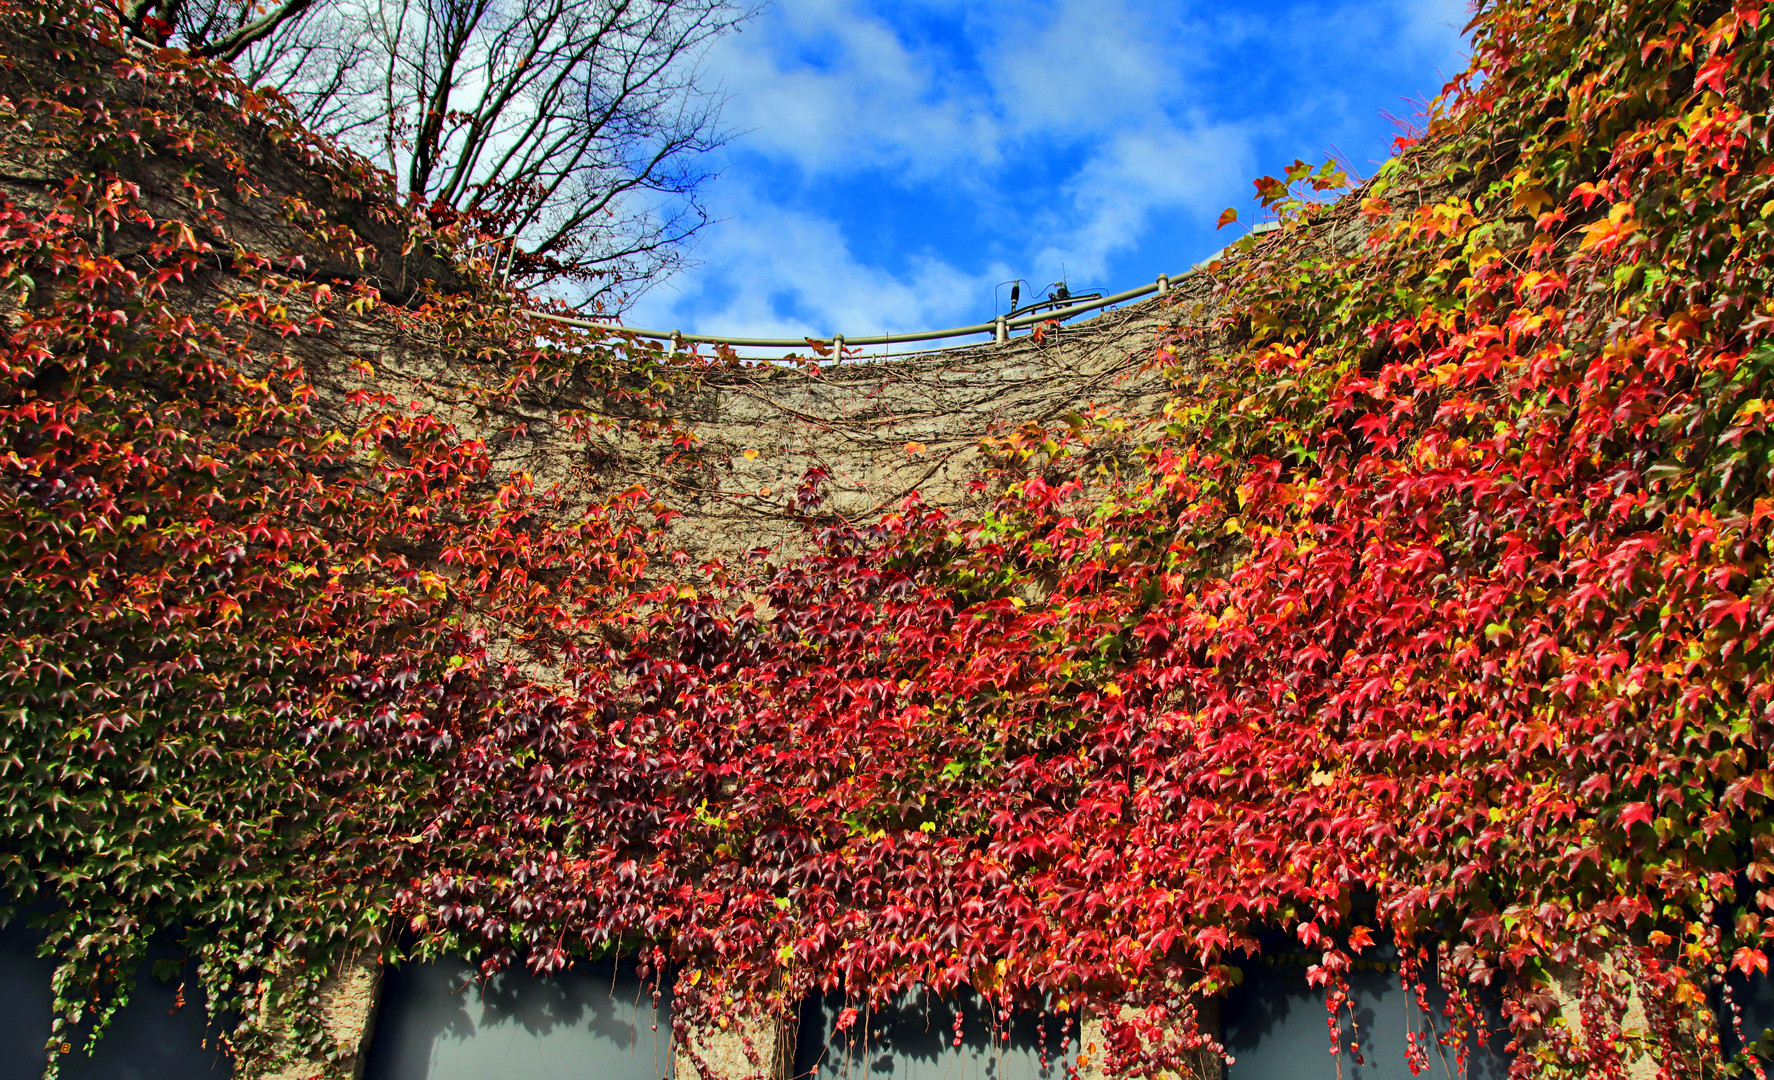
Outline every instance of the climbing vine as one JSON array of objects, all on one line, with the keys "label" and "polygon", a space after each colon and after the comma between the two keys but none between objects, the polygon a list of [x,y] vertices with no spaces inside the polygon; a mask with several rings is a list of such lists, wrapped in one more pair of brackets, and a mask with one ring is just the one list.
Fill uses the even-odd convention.
[{"label": "climbing vine", "polygon": [[[570,456],[535,457],[538,425],[560,444],[614,423],[639,438],[653,433],[656,391],[670,379],[654,353],[561,343],[466,297],[486,287],[488,264],[470,229],[397,202],[372,168],[307,138],[281,102],[241,84],[222,67],[129,41],[111,18],[53,4],[6,4],[0,123],[10,198],[0,210],[0,277],[7,331],[0,357],[0,612],[0,864],[6,908],[41,925],[58,966],[55,1049],[85,1049],[126,999],[137,965],[159,940],[197,960],[211,1015],[246,1021],[228,1036],[239,1053],[258,1051],[262,1015],[302,1012],[313,980],[348,951],[383,947],[396,889],[422,868],[441,777],[484,727],[526,722],[537,695],[528,672],[569,637],[593,638],[619,624],[658,523],[636,493],[574,500]],[[339,1053],[307,1015],[297,1032],[321,1053]]]},{"label": "climbing vine", "polygon": [[[1474,65],[1437,102],[1425,137],[1351,192],[1334,168],[1300,165],[1257,184],[1282,229],[1235,246],[1200,306],[1178,307],[1161,355],[1169,392],[1157,416],[1097,410],[989,435],[979,514],[908,502],[874,521],[849,521],[825,508],[817,469],[792,503],[807,532],[799,547],[728,565],[665,557],[671,509],[644,492],[598,493],[565,445],[613,425],[693,460],[696,436],[658,421],[658,405],[700,372],[628,343],[552,339],[510,307],[466,248],[472,228],[399,205],[365,165],[305,141],[280,107],[208,64],[130,46],[105,19],[22,5],[55,44],[8,56],[7,154],[45,172],[39,195],[6,206],[0,272],[15,302],[6,352],[1,774],[7,899],[49,925],[65,1016],[159,931],[183,935],[217,1007],[249,1015],[283,962],[317,976],[347,948],[459,953],[548,973],[584,954],[639,953],[645,978],[674,981],[678,1023],[789,1005],[815,986],[878,1002],[916,985],[1108,1019],[1112,1067],[1158,1073],[1221,1051],[1199,1013],[1283,934],[1339,1012],[1351,970],[1389,943],[1420,1001],[1447,990],[1446,1026],[1411,1042],[1417,1066],[1500,1022],[1514,1041],[1516,1075],[1617,1075],[1640,1052],[1678,1076],[1720,1068],[1742,978],[1767,974],[1771,910],[1769,593],[1770,227],[1774,204],[1767,16],[1758,0],[1492,0],[1474,15]],[[238,146],[249,129],[328,185],[324,197],[267,184]],[[378,263],[393,249],[434,259],[430,288]],[[1553,983],[1574,988],[1581,1024],[1563,1018]]]}]

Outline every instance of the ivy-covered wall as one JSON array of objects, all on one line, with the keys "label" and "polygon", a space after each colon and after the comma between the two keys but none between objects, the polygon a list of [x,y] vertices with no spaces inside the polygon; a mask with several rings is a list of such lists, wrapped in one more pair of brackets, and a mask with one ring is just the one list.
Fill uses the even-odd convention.
[{"label": "ivy-covered wall", "polygon": [[[0,279],[8,328],[0,369],[0,873],[9,912],[46,927],[66,1023],[109,1015],[116,971],[164,944],[191,956],[241,1055],[270,1053],[272,1028],[293,1021],[297,1052],[350,1064],[311,1004],[314,985],[350,953],[451,954],[546,975],[579,954],[634,957],[641,980],[673,979],[674,1025],[789,1014],[812,988],[881,1003],[919,984],[1101,1020],[1111,1070],[1183,1069],[1221,1048],[1201,1013],[1265,955],[1298,953],[1340,1017],[1352,976],[1387,946],[1454,1052],[1499,1023],[1520,1075],[1610,1074],[1643,1057],[1680,1076],[1719,1070],[1744,978],[1766,974],[1771,860],[1768,521],[1769,218],[1774,216],[1767,19],[1759,0],[1487,0],[1474,17],[1475,66],[1438,101],[1427,136],[1353,191],[1333,168],[1299,164],[1257,185],[1283,224],[1170,300],[1167,318],[1063,393],[995,414],[960,380],[887,364],[864,376],[754,373],[534,324],[495,288],[455,223],[398,201],[371,167],[307,138],[280,104],[213,65],[128,42],[106,16],[48,2],[6,6],[0,86]],[[898,404],[875,414],[824,388],[874,380]],[[927,422],[953,443],[939,460],[903,425]],[[749,555],[745,525],[793,543]],[[909,404],[977,426],[964,440]]]}]

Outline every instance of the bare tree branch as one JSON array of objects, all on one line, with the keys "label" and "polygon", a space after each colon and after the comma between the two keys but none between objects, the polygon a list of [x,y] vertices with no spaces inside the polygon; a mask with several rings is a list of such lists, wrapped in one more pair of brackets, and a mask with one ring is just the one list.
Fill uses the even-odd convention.
[{"label": "bare tree branch", "polygon": [[455,214],[487,232],[518,237],[517,275],[589,305],[615,306],[682,262],[682,243],[708,219],[695,198],[706,173],[696,161],[723,140],[717,103],[697,82],[705,46],[746,19],[750,0],[271,0],[268,11],[249,0],[132,0],[137,25],[174,25],[173,40],[198,54],[229,59],[248,77],[281,90],[308,125],[389,168],[399,187],[439,214]]},{"label": "bare tree branch", "polygon": [[199,55],[219,58],[231,62],[249,47],[273,33],[279,26],[302,15],[311,5],[314,0],[288,0],[257,19],[238,27],[232,32],[215,39],[193,46],[192,50]]}]

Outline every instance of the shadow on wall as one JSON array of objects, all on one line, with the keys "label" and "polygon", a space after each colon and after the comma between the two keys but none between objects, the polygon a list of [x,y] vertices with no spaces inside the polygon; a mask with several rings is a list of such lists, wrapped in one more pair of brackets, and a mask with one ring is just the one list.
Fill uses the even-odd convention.
[{"label": "shadow on wall", "polygon": [[410,964],[389,970],[366,1064],[365,1080],[660,1080],[670,1075],[671,1050],[668,1004],[663,1001],[656,1013],[650,991],[627,964],[580,962],[553,978],[539,978],[512,969],[480,982],[474,965],[463,960]]},{"label": "shadow on wall", "polygon": [[[802,1008],[795,1061],[795,1075],[804,1080],[1064,1080],[1077,1052],[1076,1031],[1067,1039],[1062,1018],[1015,1012],[1007,1025],[999,1024],[988,1006],[972,993],[946,1000],[924,989],[907,994],[896,1007],[860,1011],[854,1024],[847,1032],[836,1031],[837,1018],[847,1003],[834,994],[812,997]],[[957,1003],[961,1020],[961,1046],[954,1045]]]},{"label": "shadow on wall", "polygon": [[[1396,953],[1388,948],[1370,950],[1349,978],[1353,1016],[1345,1009],[1340,1020],[1342,1053],[1333,1058],[1323,990],[1306,984],[1305,963],[1282,952],[1279,963],[1251,962],[1243,965],[1244,981],[1227,995],[1221,1011],[1225,1043],[1235,1062],[1227,1071],[1230,1080],[1414,1080],[1407,1058],[1407,1032],[1445,1032],[1451,1027],[1440,1011],[1445,997],[1432,985],[1427,1014],[1393,969]],[[1419,1080],[1500,1080],[1507,1075],[1506,1035],[1497,1034],[1482,1044],[1470,1047],[1463,1071],[1455,1048],[1429,1043],[1429,1071]],[[1485,1019],[1495,1029],[1498,1020],[1493,1014]],[[1357,1052],[1346,1049],[1353,1037]]]},{"label": "shadow on wall", "polygon": [[1722,993],[1712,1002],[1715,1014],[1720,1018],[1721,1047],[1726,1055],[1735,1055],[1747,1046],[1766,1066],[1774,1066],[1774,978],[1759,974],[1749,980],[1734,970],[1725,981],[1737,1009],[1737,1023],[1733,1024],[1731,1012],[1726,1006]]},{"label": "shadow on wall", "polygon": [[[173,983],[160,982],[149,973],[153,961],[173,956],[169,950],[155,949],[138,971],[129,1005],[114,1018],[91,1058],[77,1052],[80,1039],[69,1040],[70,1052],[63,1057],[61,1075],[68,1080],[224,1080],[232,1075],[232,1067],[217,1038],[218,1030],[208,1026],[193,964],[187,964]],[[0,1046],[0,1080],[40,1080],[44,1070],[44,1047],[51,1029],[51,980],[54,964],[35,955],[43,936],[14,925],[0,931]],[[181,982],[186,990],[184,1004],[178,1003]]]}]

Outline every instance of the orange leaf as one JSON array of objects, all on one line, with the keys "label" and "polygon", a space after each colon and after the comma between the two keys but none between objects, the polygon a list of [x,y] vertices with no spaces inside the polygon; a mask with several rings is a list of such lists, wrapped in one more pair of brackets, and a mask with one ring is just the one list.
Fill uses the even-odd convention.
[{"label": "orange leaf", "polygon": [[1538,215],[1543,207],[1551,204],[1554,200],[1544,187],[1536,185],[1517,189],[1513,197],[1513,205],[1526,210],[1531,214]]},{"label": "orange leaf", "polygon": [[1607,184],[1598,185],[1594,183],[1586,182],[1575,187],[1572,192],[1572,197],[1582,199],[1584,209],[1588,209],[1598,197],[1606,193]]},{"label": "orange leaf", "polygon": [[1731,966],[1739,970],[1746,976],[1759,972],[1765,975],[1768,971],[1768,960],[1764,953],[1760,950],[1747,947],[1742,947],[1736,950]]}]

